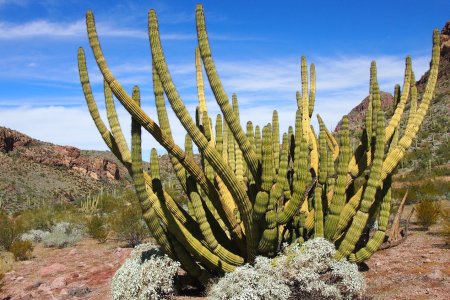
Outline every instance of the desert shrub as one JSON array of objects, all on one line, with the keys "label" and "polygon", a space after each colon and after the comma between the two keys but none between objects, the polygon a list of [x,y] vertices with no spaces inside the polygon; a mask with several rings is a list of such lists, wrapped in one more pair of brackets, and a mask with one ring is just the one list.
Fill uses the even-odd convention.
[{"label": "desert shrub", "polygon": [[26,232],[21,235],[20,239],[24,241],[29,241],[34,243],[38,243],[41,242],[46,235],[50,234],[50,232],[37,229],[33,229]]},{"label": "desert shrub", "polygon": [[76,225],[65,222],[61,222],[54,225],[48,235],[43,235],[42,242],[46,247],[51,247],[62,248],[74,245],[82,239],[84,231],[81,227]]},{"label": "desert shrub", "polygon": [[10,271],[13,269],[13,265],[15,260],[14,254],[10,252],[2,251],[0,251],[0,274],[9,272]]},{"label": "desert shrub", "polygon": [[87,223],[87,233],[93,238],[102,243],[106,242],[108,234],[108,230],[107,230],[105,222],[105,218],[102,216],[94,215]]},{"label": "desert shrub", "polygon": [[394,188],[393,191],[392,197],[396,199],[401,199],[408,189],[408,203],[417,203],[423,199],[437,200],[441,200],[447,198],[450,194],[450,190],[449,185],[445,182],[441,180],[437,179],[430,179],[419,182],[418,184],[410,185],[400,188]]},{"label": "desert shrub", "polygon": [[20,212],[19,218],[23,220],[24,226],[27,231],[30,230],[35,229],[47,231],[51,228],[52,224],[51,219],[52,221],[52,213],[50,208],[46,206],[47,207],[41,207],[27,210]]},{"label": "desert shrub", "polygon": [[97,209],[99,213],[109,214],[122,209],[128,204],[134,202],[138,202],[132,191],[125,191],[123,192],[117,192],[112,194],[110,193],[103,193],[99,195],[99,200],[97,205]]},{"label": "desert shrub", "polygon": [[445,239],[447,244],[450,244],[450,208],[445,208],[447,209],[443,209],[441,213],[443,222],[442,227],[442,235],[443,235]]},{"label": "desert shrub", "polygon": [[285,283],[278,269],[273,267],[269,258],[260,256],[256,258],[254,267],[248,264],[237,268],[233,273],[228,273],[209,289],[208,298],[214,300],[224,300],[233,299],[238,300],[242,299],[255,300],[283,300],[288,299],[291,294],[290,288]]},{"label": "desert shrub", "polygon": [[150,244],[144,244],[137,247],[132,251],[131,255],[117,271],[111,281],[111,290],[113,300],[164,299],[170,299],[175,292],[174,283],[174,278],[180,265],[178,262],[174,261]]},{"label": "desert shrub", "polygon": [[30,258],[32,257],[33,246],[31,241],[15,240],[12,244],[9,250],[9,251],[13,253],[16,260],[21,260],[19,261],[31,259]]},{"label": "desert shrub", "polygon": [[1,292],[4,285],[3,280],[5,275],[4,274],[0,272],[0,292]]},{"label": "desert shrub", "polygon": [[[210,299],[247,299],[251,300],[268,299],[353,299],[362,296],[365,288],[364,280],[356,265],[344,260],[338,262],[333,258],[336,252],[333,244],[322,238],[318,238],[308,241],[301,246],[297,244],[289,247],[280,255],[272,260],[261,257],[257,258],[255,266],[246,265],[242,267],[238,267],[235,271],[224,276],[209,292]],[[237,285],[235,289],[232,284]]]},{"label": "desert shrub", "polygon": [[25,232],[33,229],[37,230],[50,231],[55,224],[63,222],[74,224],[81,224],[85,221],[83,215],[79,212],[77,210],[75,206],[71,204],[61,204],[47,205],[35,208],[22,211],[18,217],[24,225]]},{"label": "desert shrub", "polygon": [[428,229],[431,225],[436,223],[439,217],[441,209],[439,202],[435,201],[428,200],[424,200],[419,203],[415,205],[416,212],[416,216],[417,220],[423,227]]},{"label": "desert shrub", "polygon": [[128,246],[133,247],[142,243],[145,238],[149,236],[148,228],[143,220],[141,210],[137,207],[133,205],[128,206],[120,211],[116,212],[109,217],[112,229],[115,233],[117,238],[122,241],[127,243]]},{"label": "desert shrub", "polygon": [[9,216],[4,210],[0,210],[0,249],[3,249],[9,251],[14,241],[19,239],[24,230],[23,225],[17,218],[13,218]]}]

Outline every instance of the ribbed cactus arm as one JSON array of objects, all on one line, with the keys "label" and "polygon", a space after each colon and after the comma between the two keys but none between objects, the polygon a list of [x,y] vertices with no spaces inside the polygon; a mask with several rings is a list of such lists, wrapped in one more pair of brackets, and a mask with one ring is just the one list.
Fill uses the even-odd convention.
[{"label": "ribbed cactus arm", "polygon": [[240,256],[235,254],[228,250],[220,244],[215,235],[219,234],[218,230],[218,226],[215,227],[215,231],[213,231],[210,222],[207,217],[207,213],[205,209],[204,205],[200,196],[196,191],[191,191],[189,196],[192,202],[195,215],[200,227],[200,229],[209,249],[221,259],[226,262],[230,264],[238,266],[244,264],[244,259]]},{"label": "ribbed cactus arm", "polygon": [[195,59],[196,75],[197,91],[199,106],[199,112],[200,116],[203,116],[204,112],[207,112],[206,99],[205,101],[204,84],[202,70],[200,51],[198,47],[196,47],[195,52]]},{"label": "ribbed cactus arm", "polygon": [[277,222],[279,225],[288,223],[298,210],[302,200],[304,200],[304,194],[307,183],[308,161],[308,145],[302,133],[303,128],[302,125],[302,112],[298,109],[296,113],[295,136],[294,161],[293,188],[293,192],[291,197],[279,210],[277,214]]},{"label": "ribbed cactus arm", "polygon": [[110,126],[112,132],[115,138],[120,152],[124,161],[131,161],[131,154],[123,134],[117,115],[111,90],[108,85],[106,81],[104,81],[104,91],[106,108],[107,112],[107,116]]},{"label": "ribbed cactus arm", "polygon": [[375,154],[367,184],[360,207],[354,218],[350,227],[346,233],[344,239],[340,245],[336,254],[337,259],[341,259],[348,256],[354,249],[358,240],[360,239],[362,232],[366,225],[369,217],[369,211],[374,201],[377,189],[379,188],[384,152],[385,143],[384,142],[384,113],[378,110],[377,114]]},{"label": "ribbed cactus arm", "polygon": [[278,173],[280,162],[280,139],[279,120],[278,113],[275,109],[273,112],[272,119],[272,128],[273,126],[272,132],[273,152],[273,160],[274,164],[275,172]]},{"label": "ribbed cactus arm", "polygon": [[[169,121],[165,104],[164,93],[161,82],[155,68],[154,64],[152,64],[152,69],[153,89],[155,98],[155,102],[157,110],[158,119],[160,124],[161,129],[166,136],[172,137],[172,134]],[[186,171],[179,161],[169,152],[169,157],[178,179],[185,193],[187,193],[186,182]]]},{"label": "ribbed cactus arm", "polygon": [[192,119],[189,115],[176,90],[169,73],[167,67],[162,50],[160,41],[157,21],[155,12],[152,9],[149,13],[149,30],[150,44],[152,51],[152,56],[164,89],[175,113],[198,147],[215,171],[222,179],[236,201],[244,225],[248,240],[248,253],[250,262],[254,259],[256,246],[256,241],[252,234],[252,207],[250,201],[242,184],[238,182],[235,176],[227,164],[222,158],[213,145],[209,143],[205,137],[196,126]]},{"label": "ribbed cactus arm", "polygon": [[339,217],[346,202],[346,192],[347,168],[351,153],[350,150],[350,142],[348,124],[348,116],[343,117],[342,127],[340,131],[340,137],[341,149],[339,157],[336,184],[334,192],[333,200],[329,207],[329,213],[326,219],[325,226],[325,238],[331,239],[335,234],[339,220]]},{"label": "ribbed cactus arm", "polygon": [[217,102],[227,123],[241,150],[248,166],[254,178],[259,178],[258,172],[258,162],[256,154],[247,138],[245,133],[240,124],[236,116],[233,112],[227,95],[220,80],[212,57],[208,39],[204,17],[203,8],[201,5],[197,5],[196,12],[196,21],[198,41],[201,55],[209,82]]},{"label": "ribbed cactus arm", "polygon": [[105,143],[114,155],[122,162],[129,172],[131,171],[131,162],[124,159],[114,136],[108,129],[102,120],[99,113],[95,100],[93,96],[86,64],[85,54],[83,48],[80,47],[78,50],[78,63],[79,75],[82,88],[89,111],[92,118],[101,136]]},{"label": "ribbed cactus arm", "polygon": [[[151,201],[149,196],[149,192],[146,188],[142,165],[141,136],[141,125],[132,119],[131,129],[132,141],[132,170],[131,174],[136,192],[142,211],[143,217],[150,230],[151,234],[161,246],[166,254],[168,254],[171,258],[176,259],[177,257],[171,243],[168,238],[166,230],[160,222],[155,212],[154,206]],[[155,201],[157,201],[156,196],[153,195]]]},{"label": "ribbed cactus arm", "polygon": [[385,140],[388,141],[392,136],[396,127],[398,126],[405,107],[405,105],[408,99],[410,90],[410,85],[412,69],[411,62],[411,57],[408,56],[406,60],[406,66],[405,71],[404,82],[400,100],[396,107],[394,114],[391,119],[385,131]]},{"label": "ribbed cactus arm", "polygon": [[383,164],[382,176],[381,179],[384,180],[393,171],[405,154],[411,144],[412,140],[416,135],[428,110],[431,100],[433,96],[437,80],[438,71],[440,56],[440,36],[439,31],[435,28],[433,35],[433,42],[431,66],[427,83],[426,88],[419,106],[412,121],[408,123],[404,134],[399,141],[397,146],[393,150],[389,152]]},{"label": "ribbed cactus arm", "polygon": [[315,103],[316,85],[316,80],[315,65],[313,64],[311,64],[310,69],[310,81],[309,100],[309,106],[308,110],[309,112],[309,116],[311,119],[313,112]]},{"label": "ribbed cactus arm", "polygon": [[407,124],[413,122],[414,118],[417,108],[417,88],[415,84],[415,78],[414,73],[413,71],[411,78],[411,89],[410,98],[411,98]]},{"label": "ribbed cactus arm", "polygon": [[328,146],[331,151],[333,160],[334,161],[338,158],[339,154],[339,145],[336,140],[335,138],[330,131],[329,131],[320,115],[317,115],[317,116],[319,123],[323,125],[326,136],[326,141]]}]

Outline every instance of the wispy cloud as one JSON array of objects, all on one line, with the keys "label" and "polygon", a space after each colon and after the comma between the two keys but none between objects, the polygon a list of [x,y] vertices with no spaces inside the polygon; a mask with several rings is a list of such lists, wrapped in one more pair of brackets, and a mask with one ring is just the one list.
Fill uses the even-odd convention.
[{"label": "wispy cloud", "polygon": [[[0,39],[21,39],[41,37],[56,38],[81,37],[85,38],[86,32],[85,20],[78,20],[71,22],[54,22],[47,20],[35,20],[29,22],[18,24],[6,22],[0,22]],[[149,34],[145,31],[129,28],[118,28],[108,23],[100,23],[102,22],[96,24],[99,35],[109,37],[122,37],[142,39],[147,39]],[[161,34],[161,38],[165,40],[190,40],[195,38],[195,34],[169,33]]]}]

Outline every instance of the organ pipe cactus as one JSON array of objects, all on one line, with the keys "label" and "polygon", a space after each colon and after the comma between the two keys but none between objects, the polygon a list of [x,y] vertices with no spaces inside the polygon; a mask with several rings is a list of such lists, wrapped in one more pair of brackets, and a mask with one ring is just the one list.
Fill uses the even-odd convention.
[{"label": "organ pipe cactus", "polygon": [[[212,274],[234,271],[237,266],[253,262],[257,255],[274,256],[279,252],[282,244],[302,243],[315,237],[324,237],[335,244],[337,251],[336,258],[359,262],[368,258],[378,249],[384,238],[390,210],[390,190],[392,174],[416,135],[430,104],[436,83],[439,60],[439,32],[434,30],[432,57],[427,87],[419,103],[410,58],[407,58],[403,89],[396,87],[395,113],[386,126],[384,114],[381,109],[375,62],[371,65],[369,102],[363,134],[359,145],[353,154],[350,147],[348,117],[344,116],[337,140],[318,115],[320,127],[318,137],[311,123],[315,101],[316,75],[314,65],[310,65],[309,78],[306,58],[301,58],[300,91],[296,94],[297,111],[294,127],[286,128],[286,132],[280,134],[278,113],[274,111],[271,123],[260,126],[249,121],[245,130],[240,125],[245,116],[239,113],[237,96],[233,94],[231,102],[219,78],[212,55],[206,29],[202,5],[198,5],[196,11],[198,45],[195,54],[198,106],[195,119],[189,114],[173,82],[162,50],[156,13],[151,9],[148,15],[148,24],[152,64],[153,87],[159,124],[140,108],[140,94],[137,86],[129,95],[111,72],[101,49],[92,11],[87,12],[86,21],[89,40],[95,59],[104,78],[104,90],[110,130],[101,119],[92,92],[87,70],[84,49],[77,50],[80,79],[90,113],[106,145],[124,165],[132,177],[144,218],[151,232],[163,250],[173,259],[178,260],[187,272],[205,284]],[[148,132],[167,150],[177,176],[188,198],[188,204],[185,208],[163,190],[156,151],[152,150],[150,172],[143,172],[141,149],[141,129]],[[165,96],[187,132],[185,151],[174,142],[167,114]],[[131,115],[132,129],[131,150],[125,141],[117,116],[113,95]],[[203,70],[222,113],[216,116],[214,124],[206,106],[203,75]],[[410,98],[412,110],[405,119],[406,127],[401,133],[399,127],[406,103]],[[375,219],[379,225],[377,232],[368,239],[367,230]],[[193,142],[196,146],[202,161],[201,167],[193,160]]]}]

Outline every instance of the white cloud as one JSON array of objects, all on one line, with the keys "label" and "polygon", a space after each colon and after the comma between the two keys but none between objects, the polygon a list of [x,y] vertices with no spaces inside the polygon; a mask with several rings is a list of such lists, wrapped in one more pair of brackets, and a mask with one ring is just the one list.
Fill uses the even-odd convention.
[{"label": "white cloud", "polygon": [[[73,37],[86,37],[86,29],[85,20],[82,19],[71,22],[52,22],[48,20],[36,20],[24,23],[18,24],[6,22],[0,22],[0,39],[20,39],[42,37],[62,38]],[[106,37],[122,37],[142,39],[148,39],[148,35],[147,31],[139,30],[128,28],[117,28],[111,24],[99,22],[96,24],[98,35]],[[192,34],[170,33],[161,34],[161,39],[168,40],[188,40],[195,39],[196,36]]]}]

